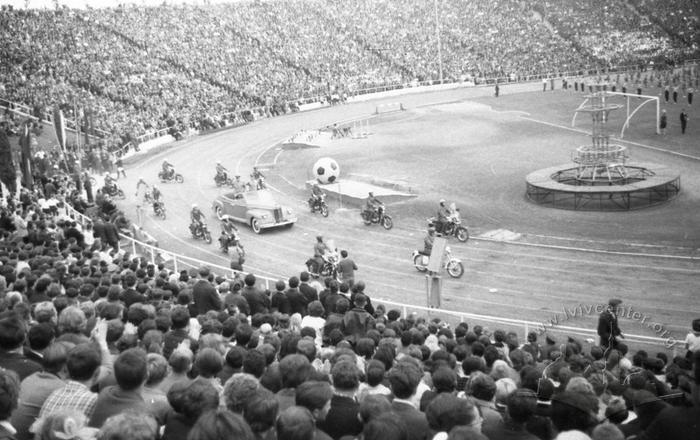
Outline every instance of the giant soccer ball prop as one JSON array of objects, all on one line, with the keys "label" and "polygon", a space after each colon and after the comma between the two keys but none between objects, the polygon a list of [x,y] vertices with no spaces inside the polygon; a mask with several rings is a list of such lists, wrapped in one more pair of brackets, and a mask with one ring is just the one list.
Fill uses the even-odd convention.
[{"label": "giant soccer ball prop", "polygon": [[314,176],[319,183],[325,184],[329,183],[333,183],[337,180],[339,176],[340,170],[338,163],[332,158],[325,157],[320,159],[314,164],[313,169]]}]

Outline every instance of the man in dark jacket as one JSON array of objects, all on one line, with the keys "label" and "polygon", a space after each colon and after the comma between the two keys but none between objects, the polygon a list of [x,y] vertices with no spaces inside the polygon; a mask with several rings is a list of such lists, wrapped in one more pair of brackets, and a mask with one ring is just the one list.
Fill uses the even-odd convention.
[{"label": "man in dark jacket", "polygon": [[354,307],[346,313],[343,322],[343,332],[347,339],[353,344],[359,339],[365,336],[368,330],[373,328],[375,320],[365,309],[366,301],[365,295],[360,293],[356,294],[353,302]]},{"label": "man in dark jacket", "polygon": [[[296,277],[291,277],[288,282],[289,287],[285,293],[289,301],[291,313],[300,313],[301,315],[305,315],[307,310],[307,306],[309,302],[305,296],[301,292],[299,288],[299,279]],[[306,272],[302,274],[302,278],[303,277]]]},{"label": "man in dark jacket", "polygon": [[305,271],[300,274],[300,278],[301,284],[299,284],[299,290],[303,295],[306,299],[307,304],[311,302],[319,299],[318,293],[316,289],[309,284],[308,283],[310,276],[308,272]]},{"label": "man in dark jacket", "polygon": [[608,307],[600,314],[598,322],[597,332],[600,337],[600,346],[605,348],[610,347],[615,349],[618,345],[617,337],[619,336],[624,338],[618,325],[617,310],[622,301],[618,299],[611,299],[609,302]]},{"label": "man in dark jacket", "polygon": [[426,440],[430,434],[430,428],[425,414],[418,410],[412,400],[415,394],[423,373],[420,367],[409,358],[398,363],[392,369],[388,376],[392,392],[395,397],[392,403],[392,410],[401,421],[401,424],[407,428],[408,434],[408,440]]},{"label": "man in dark jacket", "polygon": [[212,310],[220,311],[222,308],[222,301],[218,293],[215,288],[207,279],[209,275],[209,269],[203,266],[199,271],[200,279],[193,285],[193,298],[197,315],[205,314],[207,311]]},{"label": "man in dark jacket", "polygon": [[278,280],[275,287],[276,291],[272,294],[270,307],[271,311],[289,315],[291,314],[291,307],[289,299],[284,291],[286,286],[285,282],[282,280]]},{"label": "man in dark jacket", "polygon": [[269,311],[270,303],[269,297],[262,291],[255,286],[256,278],[254,274],[249,274],[244,278],[245,285],[242,290],[241,294],[247,301],[249,305],[251,315],[254,315],[258,313],[266,313]]}]

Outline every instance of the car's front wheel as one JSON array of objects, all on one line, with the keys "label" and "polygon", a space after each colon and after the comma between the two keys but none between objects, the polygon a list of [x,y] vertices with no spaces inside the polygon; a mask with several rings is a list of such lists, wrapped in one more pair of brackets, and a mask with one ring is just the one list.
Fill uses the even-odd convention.
[{"label": "car's front wheel", "polygon": [[215,208],[215,213],[218,219],[221,220],[222,220],[224,215],[222,207],[219,205],[218,204]]},{"label": "car's front wheel", "polygon": [[250,225],[252,229],[256,234],[260,234],[261,230],[261,228],[259,220],[256,218],[252,218],[250,222]]}]

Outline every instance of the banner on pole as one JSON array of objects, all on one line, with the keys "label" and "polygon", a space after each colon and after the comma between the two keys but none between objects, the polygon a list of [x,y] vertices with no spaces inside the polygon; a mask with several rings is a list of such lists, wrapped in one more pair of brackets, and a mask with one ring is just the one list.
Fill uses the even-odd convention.
[{"label": "banner on pole", "polygon": [[53,123],[55,131],[56,138],[62,153],[65,154],[66,142],[65,123],[65,119],[62,112],[59,108],[55,108],[53,114],[54,118]]}]

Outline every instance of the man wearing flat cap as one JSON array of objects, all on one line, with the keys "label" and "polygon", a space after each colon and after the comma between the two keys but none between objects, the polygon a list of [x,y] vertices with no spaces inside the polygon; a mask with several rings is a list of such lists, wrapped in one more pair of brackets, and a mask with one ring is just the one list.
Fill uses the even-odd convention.
[{"label": "man wearing flat cap", "polygon": [[600,346],[604,348],[617,348],[618,344],[617,336],[624,338],[618,325],[617,310],[622,301],[618,299],[611,299],[609,302],[608,307],[600,314],[598,322],[597,332],[600,337]]}]

